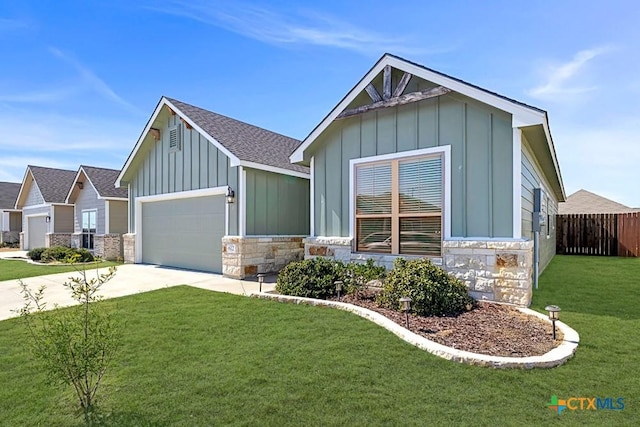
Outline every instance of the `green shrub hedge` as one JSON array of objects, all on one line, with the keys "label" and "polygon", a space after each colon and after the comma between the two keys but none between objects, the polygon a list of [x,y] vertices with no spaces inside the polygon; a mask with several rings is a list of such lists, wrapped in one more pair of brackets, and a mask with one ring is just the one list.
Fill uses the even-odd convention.
[{"label": "green shrub hedge", "polygon": [[376,266],[372,260],[367,260],[366,264],[352,262],[347,264],[338,261],[320,257],[314,259],[292,262],[279,272],[275,291],[285,295],[289,295],[322,299],[326,299],[336,295],[334,282],[339,280],[343,281],[343,294],[356,292],[364,287],[368,281],[384,277],[385,267]]},{"label": "green shrub hedge", "polygon": [[449,275],[446,271],[435,265],[428,259],[422,259],[408,261],[402,258],[397,258],[394,263],[394,269],[389,272],[385,281],[382,293],[378,296],[377,301],[381,306],[396,310],[400,309],[399,298],[407,296],[412,298],[411,313],[422,316],[454,316],[473,308],[474,300],[469,296],[467,288],[462,282]]},{"label": "green shrub hedge", "polygon": [[72,248],[61,246],[55,246],[48,248],[36,248],[31,250],[26,254],[29,258],[35,261],[48,262],[52,262],[56,261],[61,262],[89,262],[94,261],[94,257],[88,250],[83,248],[79,249]]}]

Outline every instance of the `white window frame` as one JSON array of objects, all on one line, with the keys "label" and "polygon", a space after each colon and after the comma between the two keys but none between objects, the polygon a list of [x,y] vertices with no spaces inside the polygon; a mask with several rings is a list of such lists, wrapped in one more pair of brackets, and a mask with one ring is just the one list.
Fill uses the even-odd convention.
[{"label": "white window frame", "polygon": [[[81,247],[84,248],[84,236],[85,234],[83,225],[84,223],[84,214],[87,213],[94,212],[95,214],[95,230],[97,230],[93,233],[94,241],[93,248],[85,248],[92,251],[95,247],[95,237],[98,233],[97,234],[98,222],[98,214],[97,209],[93,208],[91,209],[85,209],[81,210],[80,226],[81,232]],[[88,234],[93,234],[89,232]]]},{"label": "white window frame", "polygon": [[355,174],[356,166],[364,163],[368,163],[385,161],[403,159],[408,159],[432,155],[442,155],[443,197],[442,228],[442,241],[451,239],[451,146],[447,145],[430,148],[422,149],[372,156],[350,160],[349,167],[349,237],[355,242]]}]

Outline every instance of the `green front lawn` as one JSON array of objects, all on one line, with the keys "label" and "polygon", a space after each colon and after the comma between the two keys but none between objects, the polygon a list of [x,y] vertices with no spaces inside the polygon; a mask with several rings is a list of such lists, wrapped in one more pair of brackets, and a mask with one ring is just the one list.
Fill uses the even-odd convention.
[{"label": "green front lawn", "polygon": [[[550,302],[562,306],[562,319],[579,331],[582,340],[576,357],[563,366],[549,370],[500,370],[462,365],[432,356],[406,343],[372,323],[349,313],[325,308],[285,304],[182,287],[172,288],[106,301],[126,323],[123,347],[103,386],[100,405],[108,426],[268,425],[491,425],[640,425],[638,369],[640,360],[640,310],[639,259],[556,257],[543,276],[532,306],[538,310]],[[43,385],[43,376],[19,342],[25,331],[19,318],[0,322],[0,425],[82,425],[82,419],[68,414],[73,402],[71,392]],[[553,393],[559,397],[625,397],[626,408],[621,411],[566,411],[560,416],[545,407]]]},{"label": "green front lawn", "polygon": [[[20,279],[37,276],[76,271],[76,269],[82,267],[71,265],[42,265],[34,264],[19,260],[10,260],[0,259],[0,281]],[[108,267],[114,265],[119,265],[119,263],[113,262],[100,262],[97,267]],[[96,263],[85,263],[86,269],[92,269],[96,267]]]}]

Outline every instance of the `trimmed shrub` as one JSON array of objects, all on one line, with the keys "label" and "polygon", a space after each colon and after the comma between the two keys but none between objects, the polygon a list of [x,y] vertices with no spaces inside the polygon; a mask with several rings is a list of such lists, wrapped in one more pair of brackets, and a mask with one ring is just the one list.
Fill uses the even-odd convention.
[{"label": "trimmed shrub", "polygon": [[412,260],[408,261],[402,258],[397,258],[394,263],[394,269],[388,273],[383,289],[377,300],[381,306],[396,310],[400,310],[399,298],[407,296],[412,298],[411,313],[422,316],[454,316],[473,308],[474,301],[469,295],[466,286],[460,281],[451,276],[445,271],[427,259]]},{"label": "trimmed shrub", "polygon": [[386,274],[386,269],[382,266],[377,266],[372,259],[367,259],[366,264],[353,262],[348,263],[345,267],[345,273],[342,279],[345,284],[345,292],[349,294],[356,294],[364,289],[367,283],[373,280],[383,280]]},{"label": "trimmed shrub", "polygon": [[41,261],[46,262],[60,261],[64,261],[68,257],[73,254],[73,249],[68,247],[60,246],[53,246],[45,249],[41,256]]},{"label": "trimmed shrub", "polygon": [[43,250],[40,261],[45,262],[52,262],[54,261],[71,263],[80,262],[90,262],[94,260],[94,256],[85,248],[78,249],[61,246],[54,246]]},{"label": "trimmed shrub", "polygon": [[342,280],[344,276],[344,263],[319,257],[321,258],[311,259],[292,262],[283,268],[278,275],[276,286],[276,291],[281,294],[320,299],[327,299],[335,294],[335,287],[334,282],[337,280]]},{"label": "trimmed shrub", "polygon": [[36,248],[32,249],[27,252],[27,257],[34,261],[40,261],[42,256],[42,253],[47,249],[43,247],[41,248]]}]

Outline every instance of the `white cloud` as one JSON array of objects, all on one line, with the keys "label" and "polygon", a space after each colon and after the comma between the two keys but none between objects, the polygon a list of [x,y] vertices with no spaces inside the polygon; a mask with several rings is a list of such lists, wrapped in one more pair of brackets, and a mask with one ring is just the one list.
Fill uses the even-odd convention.
[{"label": "white cloud", "polygon": [[82,82],[95,92],[99,94],[104,98],[113,102],[123,107],[128,111],[137,114],[141,114],[141,111],[136,107],[117,94],[110,86],[87,67],[71,55],[53,47],[48,48],[52,54],[63,61],[69,64],[80,74]]},{"label": "white cloud", "polygon": [[528,91],[528,95],[538,98],[551,98],[560,95],[575,95],[595,90],[596,86],[583,86],[579,85],[574,81],[593,59],[603,54],[610,52],[612,48],[606,47],[595,48],[583,50],[576,53],[570,61],[562,64],[548,67],[544,72],[545,82]]},{"label": "white cloud", "polygon": [[378,54],[383,51],[414,55],[437,52],[413,45],[411,41],[404,38],[371,31],[349,24],[331,16],[314,13],[299,13],[295,15],[287,15],[247,4],[235,3],[222,4],[196,0],[175,0],[162,6],[150,5],[146,8],[159,12],[188,18],[209,25],[216,26],[249,38],[276,45],[311,45],[340,48],[367,54]]}]

